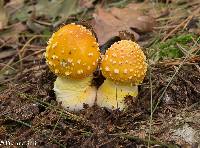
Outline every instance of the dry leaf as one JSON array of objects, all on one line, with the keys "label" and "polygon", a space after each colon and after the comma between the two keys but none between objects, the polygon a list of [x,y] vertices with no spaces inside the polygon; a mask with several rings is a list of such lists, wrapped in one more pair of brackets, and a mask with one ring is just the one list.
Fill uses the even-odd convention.
[{"label": "dry leaf", "polygon": [[35,5],[36,11],[35,10],[36,16],[41,16],[43,15],[48,16],[53,18],[57,18],[55,17],[59,16],[63,18],[69,18],[67,17],[73,14],[76,14],[78,11],[79,13],[78,0],[60,0],[62,1],[54,0],[50,0],[52,1],[46,0],[39,0],[37,4]]},{"label": "dry leaf", "polygon": [[141,32],[143,33],[147,32],[152,31],[155,23],[155,21],[153,17],[145,15],[144,14],[142,10],[142,5],[132,4],[130,4],[126,7],[121,9],[119,8],[111,8],[109,12],[102,8],[98,8],[96,13],[92,16],[94,16],[94,20],[92,22],[93,27],[97,35],[99,42],[101,45],[103,44],[111,38],[115,36],[118,36],[118,32],[124,30],[131,32],[135,35],[135,39],[137,40],[139,39],[139,35],[135,32],[132,30],[137,30],[137,32]]},{"label": "dry leaf", "polygon": [[94,0],[93,0],[80,0],[79,2],[79,6],[82,8],[91,8],[95,6],[93,4]]},{"label": "dry leaf", "polygon": [[14,24],[10,26],[9,26],[5,29],[0,32],[0,39],[4,40],[7,44],[10,43],[8,44],[15,43],[18,39],[18,34],[26,30],[26,26],[21,23],[17,23],[15,24]]},{"label": "dry leaf", "polygon": [[15,53],[16,55],[16,50],[8,50],[4,51],[0,51],[0,59],[2,59],[13,56]]},{"label": "dry leaf", "polygon": [[4,28],[7,24],[8,22],[8,18],[6,12],[4,8],[4,1],[0,0],[0,30]]},{"label": "dry leaf", "polygon": [[24,0],[11,0],[7,3],[6,3],[5,7],[6,11],[8,14],[10,16],[18,10],[24,6]]}]

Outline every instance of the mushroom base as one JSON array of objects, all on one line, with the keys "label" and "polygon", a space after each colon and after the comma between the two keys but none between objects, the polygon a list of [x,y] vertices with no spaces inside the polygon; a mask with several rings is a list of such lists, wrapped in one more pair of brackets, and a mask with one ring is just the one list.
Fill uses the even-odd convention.
[{"label": "mushroom base", "polygon": [[66,109],[72,111],[78,111],[82,109],[84,104],[88,104],[90,106],[94,105],[94,103],[96,98],[96,94],[97,90],[96,90],[95,86],[90,86],[92,78],[93,77],[88,77],[84,79],[80,80],[74,80],[58,77],[54,83],[54,89],[56,96],[56,100],[59,102],[61,102],[61,106]]},{"label": "mushroom base", "polygon": [[106,107],[110,109],[118,109],[122,110],[126,108],[125,97],[129,95],[133,97],[136,97],[138,94],[138,86],[132,86],[124,84],[117,84],[112,81],[108,79],[106,79],[102,85],[99,88],[97,92],[97,105],[101,107]]}]

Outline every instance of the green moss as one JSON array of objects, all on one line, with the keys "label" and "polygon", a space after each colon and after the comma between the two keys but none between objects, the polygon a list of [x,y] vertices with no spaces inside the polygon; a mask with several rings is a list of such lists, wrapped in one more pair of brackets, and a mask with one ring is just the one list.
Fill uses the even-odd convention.
[{"label": "green moss", "polygon": [[192,34],[181,34],[183,35],[179,35],[172,37],[173,38],[167,40],[164,42],[159,42],[153,45],[152,48],[155,49],[156,53],[153,55],[156,55],[152,58],[158,60],[163,59],[180,58],[185,54],[179,49],[180,48],[176,45],[178,44],[185,48],[186,49],[190,49],[190,47],[189,43],[191,43],[194,39],[198,38],[194,35]]},{"label": "green moss", "polygon": [[173,38],[167,40],[166,42],[158,44],[158,46],[161,50],[165,48],[168,48],[169,46],[173,46],[177,43],[182,44],[186,44],[192,41],[192,37],[193,38],[195,37],[191,34],[187,34],[185,35],[181,35],[177,37],[173,37]]},{"label": "green moss", "polygon": [[192,41],[192,38],[196,37],[195,36],[191,34],[185,34],[187,35],[182,35],[177,37],[176,39],[175,37],[175,41],[176,41],[182,44],[187,44],[187,43]]},{"label": "green moss", "polygon": [[159,57],[175,58],[178,58],[183,56],[182,50],[181,52],[178,48],[173,47],[169,47],[169,48],[162,50],[159,52]]}]

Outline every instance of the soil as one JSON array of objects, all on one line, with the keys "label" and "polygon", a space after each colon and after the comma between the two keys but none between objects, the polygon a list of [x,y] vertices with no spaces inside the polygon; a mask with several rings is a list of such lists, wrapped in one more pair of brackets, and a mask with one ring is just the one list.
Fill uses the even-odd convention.
[{"label": "soil", "polygon": [[[35,64],[40,66],[27,66],[25,70],[18,74],[12,82],[8,84],[0,96],[1,109],[0,112],[1,117],[0,124],[0,139],[6,139],[14,144],[25,143],[29,142],[30,147],[34,145],[44,147],[102,147],[135,147],[139,145],[147,145],[149,128],[150,104],[151,89],[150,88],[150,81],[152,84],[152,93],[154,105],[158,101],[163,91],[166,87],[171,77],[177,69],[177,65],[173,64],[182,61],[167,61],[151,66],[151,82],[148,74],[140,87],[138,101],[129,105],[127,111],[122,111],[116,110],[112,111],[105,108],[100,108],[96,106],[90,108],[85,105],[85,109],[78,113],[64,111],[56,101],[54,93],[52,90],[55,78],[54,74],[50,72],[43,59]],[[179,141],[176,140],[177,136],[172,136],[176,129],[186,123],[194,125],[192,128],[198,130],[200,126],[199,121],[199,114],[200,82],[199,67],[200,57],[196,57],[188,60],[187,64],[183,66],[172,81],[161,99],[157,109],[153,115],[153,120],[150,145],[157,147],[176,147],[190,144],[194,146],[198,144],[200,137],[196,140],[194,139],[189,141],[185,140],[179,136]],[[195,120],[194,113],[198,119]],[[188,117],[190,120],[185,121]]]}]

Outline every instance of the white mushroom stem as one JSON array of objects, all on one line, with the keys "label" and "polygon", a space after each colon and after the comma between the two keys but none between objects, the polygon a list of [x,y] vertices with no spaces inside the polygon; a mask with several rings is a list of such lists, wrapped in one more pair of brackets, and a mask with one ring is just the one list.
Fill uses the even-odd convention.
[{"label": "white mushroom stem", "polygon": [[99,88],[97,92],[97,105],[99,105],[101,107],[106,107],[110,109],[118,109],[122,110],[126,108],[125,97],[129,95],[133,97],[136,97],[138,94],[138,86],[134,86],[123,84],[117,84],[111,80],[107,79],[106,79],[102,85]]},{"label": "white mushroom stem", "polygon": [[54,89],[56,96],[56,98],[58,102],[62,102],[61,105],[64,108],[71,111],[78,111],[82,109],[84,104],[88,104],[89,106],[93,106],[96,98],[96,94],[97,90],[96,90],[95,86],[91,86],[92,77],[88,77],[80,80],[76,80],[68,79],[60,77],[57,77],[56,81],[54,83]]}]

